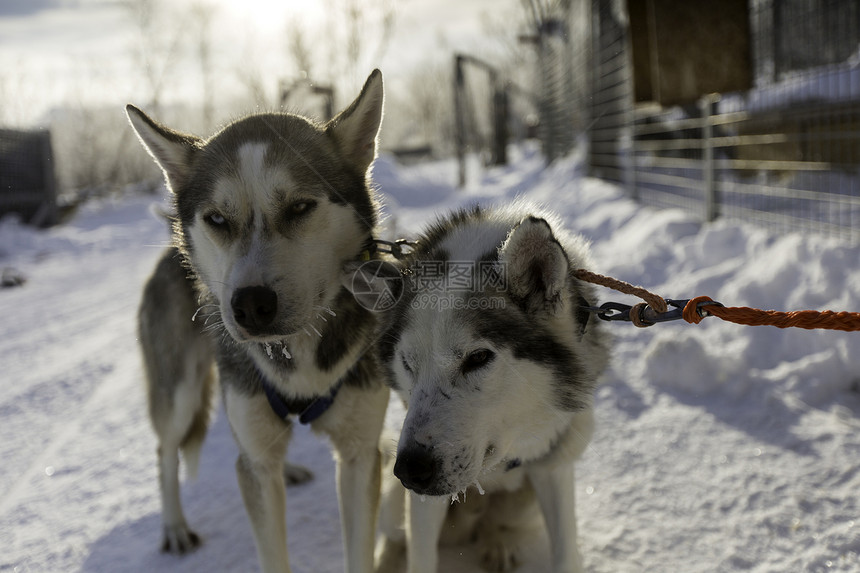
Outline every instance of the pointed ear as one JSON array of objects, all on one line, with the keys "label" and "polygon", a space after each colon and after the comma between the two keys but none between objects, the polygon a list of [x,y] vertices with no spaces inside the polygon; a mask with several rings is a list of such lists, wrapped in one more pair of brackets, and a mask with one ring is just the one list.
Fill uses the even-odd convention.
[{"label": "pointed ear", "polygon": [[161,125],[149,117],[142,111],[129,103],[126,108],[128,119],[144,147],[154,159],[164,172],[169,189],[175,192],[186,180],[193,155],[202,143],[199,138],[172,130]]},{"label": "pointed ear", "polygon": [[345,265],[341,280],[342,285],[353,295],[357,302],[367,310],[384,312],[394,307],[402,295],[404,287],[404,283],[399,267],[391,263],[381,260],[372,260],[368,261],[352,261]]},{"label": "pointed ear", "polygon": [[503,263],[507,277],[507,285],[510,292],[515,299],[521,302],[526,311],[532,313],[544,309],[553,314],[559,310],[566,297],[569,263],[566,253],[553,234],[551,228],[545,219],[528,217],[512,230],[500,250],[500,259]]},{"label": "pointed ear", "polygon": [[375,159],[377,151],[377,140],[383,113],[384,92],[381,72],[377,69],[371,73],[356,100],[327,124],[325,129],[336,141],[352,166],[361,174],[365,174],[371,163]]}]

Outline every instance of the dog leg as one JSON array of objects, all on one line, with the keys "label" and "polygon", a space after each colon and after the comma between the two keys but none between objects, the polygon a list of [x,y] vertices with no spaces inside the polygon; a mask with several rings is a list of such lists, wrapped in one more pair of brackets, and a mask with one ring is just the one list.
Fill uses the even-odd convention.
[{"label": "dog leg", "polygon": [[314,431],[323,431],[328,434],[336,452],[336,476],[344,546],[345,566],[346,573],[372,573],[374,565],[374,545],[381,484],[381,455],[379,449],[379,441],[389,397],[389,390],[381,385],[377,390],[342,388],[332,408],[313,425]]},{"label": "dog leg", "polygon": [[405,569],[406,545],[404,522],[407,491],[393,474],[394,456],[385,454],[383,448],[382,490],[379,514],[379,526],[380,534],[375,551],[376,573],[401,573]]},{"label": "dog leg", "polygon": [[534,488],[547,527],[552,555],[553,573],[583,573],[583,569],[577,546],[577,528],[575,512],[574,463],[566,463],[555,467],[536,469],[528,474]]},{"label": "dog leg", "polygon": [[438,566],[438,549],[440,533],[450,505],[450,497],[428,497],[424,499],[419,495],[409,491],[408,500],[408,512],[409,526],[407,530],[407,541],[408,573],[436,573]]},{"label": "dog leg", "polygon": [[173,390],[173,399],[170,405],[160,404],[154,396],[158,392],[151,389],[150,402],[150,415],[159,440],[158,452],[159,478],[162,505],[163,535],[162,551],[177,554],[182,554],[199,546],[201,542],[200,537],[187,524],[181,504],[179,474],[179,452],[181,447],[189,477],[196,475],[200,451],[208,424],[212,392],[211,388],[214,383],[211,361],[205,361],[206,355],[200,360],[204,365],[199,371],[195,369],[195,356],[193,352],[186,363],[185,374]]},{"label": "dog leg", "polygon": [[225,393],[225,404],[229,420],[240,449],[236,467],[238,482],[253,531],[261,568],[264,573],[290,573],[286,540],[286,497],[283,467],[283,458],[291,432],[290,427],[272,413],[264,395],[245,396],[229,389]]},{"label": "dog leg", "polygon": [[182,554],[200,545],[200,537],[189,528],[185,519],[180,501],[179,466],[179,453],[178,444],[162,442],[158,448],[159,475],[162,504],[163,534],[162,551],[177,554]]},{"label": "dog leg", "polygon": [[375,531],[375,518],[379,500],[380,478],[380,456],[378,450],[375,449],[345,460],[340,455],[337,465],[337,482],[342,520],[342,527],[345,547],[346,569],[347,573],[370,573],[373,569],[373,554]]}]

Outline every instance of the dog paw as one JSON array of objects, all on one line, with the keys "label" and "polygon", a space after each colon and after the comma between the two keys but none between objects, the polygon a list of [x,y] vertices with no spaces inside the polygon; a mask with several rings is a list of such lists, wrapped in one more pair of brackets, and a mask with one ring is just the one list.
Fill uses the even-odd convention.
[{"label": "dog paw", "polygon": [[283,470],[285,482],[288,486],[301,485],[313,479],[313,474],[307,467],[292,464],[284,462]]},{"label": "dog paw", "polygon": [[162,552],[180,555],[184,554],[195,549],[201,545],[201,538],[184,524],[181,525],[164,527],[164,537],[161,549]]},{"label": "dog paw", "polygon": [[487,571],[494,573],[503,573],[511,571],[519,565],[518,547],[508,544],[503,544],[499,543],[486,546],[481,549],[481,567]]}]

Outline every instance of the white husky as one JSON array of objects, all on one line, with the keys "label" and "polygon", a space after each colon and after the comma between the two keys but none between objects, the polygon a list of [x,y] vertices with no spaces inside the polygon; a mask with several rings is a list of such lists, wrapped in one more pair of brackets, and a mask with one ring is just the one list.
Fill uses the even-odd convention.
[{"label": "white husky", "polygon": [[378,215],[367,173],[376,153],[383,103],[382,74],[373,72],[358,97],[345,111],[323,126],[290,114],[256,114],[235,122],[207,140],[169,130],[130,105],[127,110],[132,126],[163,172],[175,199],[174,236],[177,248],[162,258],[141,305],[141,337],[150,385],[150,410],[158,434],[167,549],[184,549],[197,543],[181,512],[176,476],[178,446],[198,448],[205,426],[212,376],[210,347],[198,328],[191,327],[193,309],[200,307],[198,321],[211,325],[226,412],[241,453],[235,468],[264,572],[289,572],[286,537],[283,462],[294,415],[330,437],[336,455],[338,488],[347,571],[369,573],[373,567],[373,546],[380,477],[379,437],[389,394],[371,344],[377,316],[360,306],[340,282],[344,264],[367,253]]},{"label": "white husky", "polygon": [[[407,407],[393,472],[409,491],[405,533],[409,573],[437,572],[437,544],[452,498],[468,491],[467,499],[477,499],[478,493],[513,492],[524,502],[532,488],[548,528],[554,573],[582,572],[576,537],[573,463],[586,447],[592,432],[591,404],[594,387],[608,360],[608,337],[585,309],[594,298],[592,287],[572,277],[572,269],[589,266],[586,242],[565,232],[554,217],[521,203],[503,210],[464,210],[440,220],[417,240],[417,247],[402,264],[398,304],[387,313],[380,355]],[[510,530],[484,520],[477,523],[486,567],[507,571],[517,560]],[[383,567],[402,541],[397,494],[385,497],[381,520],[384,538],[379,549]],[[391,289],[391,273],[373,273],[360,266],[351,284],[360,297]]]}]

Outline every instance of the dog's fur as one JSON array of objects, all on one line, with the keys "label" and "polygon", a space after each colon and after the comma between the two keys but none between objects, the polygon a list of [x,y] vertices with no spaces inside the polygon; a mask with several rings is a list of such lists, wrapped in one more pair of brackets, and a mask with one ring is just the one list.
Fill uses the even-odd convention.
[{"label": "dog's fur", "polygon": [[[371,344],[376,319],[341,286],[343,265],[358,258],[375,231],[377,209],[369,181],[369,168],[376,154],[383,102],[382,74],[374,70],[355,102],[324,126],[291,114],[258,114],[233,122],[207,141],[165,128],[131,105],[126,109],[133,128],[164,174],[175,201],[174,250],[165,254],[148,286],[141,309],[141,338],[150,386],[150,411],[159,438],[165,532],[168,549],[193,547],[197,538],[188,528],[179,505],[176,448],[182,445],[193,453],[204,436],[212,386],[211,358],[214,352],[227,415],[240,451],[236,466],[239,484],[252,527],[263,572],[289,572],[286,538],[283,459],[290,433],[290,422],[275,415],[263,391],[266,383],[297,409],[341,386],[330,408],[310,426],[328,435],[334,447],[347,572],[371,572],[380,469],[378,442],[389,394]],[[199,327],[207,323],[214,343],[200,336]]]},{"label": "dog's fur", "polygon": [[[609,341],[600,324],[589,320],[584,307],[595,298],[592,287],[572,277],[573,269],[589,266],[586,241],[565,232],[553,216],[517,202],[505,209],[462,211],[440,220],[417,240],[418,247],[403,264],[403,293],[396,307],[390,311],[379,354],[407,407],[393,472],[410,492],[406,514],[406,543],[410,573],[437,571],[437,544],[450,499],[468,491],[467,500],[479,499],[478,490],[503,494],[519,508],[527,506],[532,488],[548,528],[554,573],[582,571],[576,540],[573,461],[585,450],[592,431],[591,402],[595,386],[608,361]],[[507,571],[517,560],[509,550],[516,542],[503,532],[512,524],[478,520],[486,567]],[[384,537],[379,554],[384,567],[403,535],[397,528],[399,508],[396,491],[387,487],[381,520]],[[379,286],[371,273],[355,290],[368,293]],[[475,524],[475,517],[459,523]]]}]

